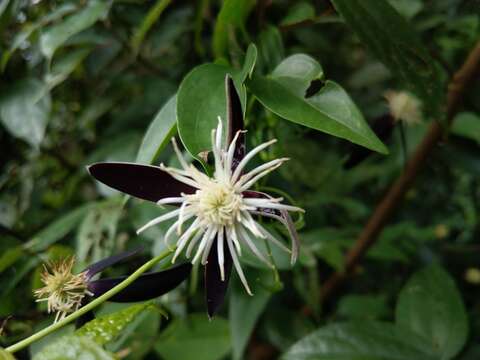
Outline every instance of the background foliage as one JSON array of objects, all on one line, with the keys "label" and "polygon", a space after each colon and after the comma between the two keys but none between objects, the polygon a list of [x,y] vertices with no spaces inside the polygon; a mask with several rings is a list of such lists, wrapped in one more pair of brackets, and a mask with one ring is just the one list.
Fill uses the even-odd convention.
[{"label": "background foliage", "polygon": [[[432,120],[445,120],[447,82],[480,38],[480,3],[476,0],[388,0],[276,1],[255,0],[141,1],[83,1],[79,2],[0,0],[1,57],[0,112],[0,318],[0,347],[5,347],[52,322],[43,306],[35,303],[31,291],[39,287],[41,263],[75,254],[79,268],[106,256],[143,243],[147,250],[142,257],[109,272],[126,274],[163,249],[163,227],[154,228],[137,237],[134,231],[159,212],[155,205],[125,198],[87,176],[85,165],[98,161],[133,161],[153,163],[174,161],[168,141],[177,132],[192,157],[201,160],[199,153],[209,149],[209,133],[219,115],[225,117],[224,74],[232,73],[244,104],[250,147],[275,136],[280,141],[260,158],[264,161],[285,155],[293,159],[265,181],[260,189],[291,196],[307,211],[304,219],[297,219],[303,247],[299,262],[291,269],[288,258],[273,253],[280,277],[247,257],[243,259],[256,296],[248,297],[235,278],[220,316],[209,322],[204,309],[201,273],[195,273],[184,286],[152,303],[123,306],[108,303],[97,311],[98,319],[77,331],[70,325],[15,356],[39,359],[76,359],[81,352],[95,359],[127,358],[132,359],[309,359],[478,359],[480,355],[479,181],[480,169],[480,82],[475,82],[465,96],[447,139],[434,151],[402,206],[344,288],[321,305],[320,290],[326,277],[344,268],[344,256],[388,185],[402,173],[406,158],[413,152]],[[367,124],[373,124],[389,112],[384,96],[387,90],[409,90],[423,102],[423,122],[414,126],[396,125],[390,138],[379,140]],[[377,151],[353,167],[351,160],[361,147]]]}]

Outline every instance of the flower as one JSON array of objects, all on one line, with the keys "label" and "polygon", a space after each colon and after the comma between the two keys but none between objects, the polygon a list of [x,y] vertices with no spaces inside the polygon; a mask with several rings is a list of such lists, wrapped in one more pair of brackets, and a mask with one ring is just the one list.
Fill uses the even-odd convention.
[{"label": "flower", "polygon": [[72,271],[75,259],[71,257],[61,261],[48,263],[44,266],[44,270],[41,275],[41,281],[46,285],[33,293],[38,297],[37,302],[47,301],[48,313],[56,312],[55,322],[61,320],[69,313],[76,311],[80,306],[84,297],[87,295],[91,296],[93,295],[88,289],[88,277],[85,271],[78,274],[73,274]]},{"label": "flower", "polygon": [[389,105],[390,111],[391,114],[396,121],[403,120],[406,124],[411,125],[419,124],[422,120],[421,106],[421,102],[415,97],[411,94],[407,92],[403,91],[396,91],[390,90],[385,93],[385,97]]},{"label": "flower", "polygon": [[[108,267],[138,253],[141,249],[137,249],[115,255],[92,264],[83,271],[77,274],[72,273],[75,262],[74,256],[55,262],[51,262],[44,265],[44,270],[41,275],[41,280],[45,286],[34,291],[34,295],[38,298],[37,302],[47,301],[47,313],[56,312],[54,323],[60,320],[70,313],[74,312],[89,301],[104,294],[124,280],[127,276],[94,280],[93,277]],[[191,264],[186,263],[164,271],[147,273],[140,276],[137,280],[115,295],[108,301],[119,302],[130,302],[143,301],[157,297],[164,294],[179,285],[189,274],[191,270]]]},{"label": "flower", "polygon": [[[225,144],[223,137],[223,126],[220,118],[216,129],[212,129],[212,150],[216,167],[212,178],[204,174],[183,158],[174,139],[172,140],[174,149],[180,161],[181,170],[163,165],[155,166],[121,162],[103,162],[90,165],[87,169],[95,179],[113,188],[138,198],[154,202],[160,205],[175,205],[179,207],[148,222],[138,232],[167,220],[176,219],[164,235],[167,246],[174,235],[178,236],[173,262],[185,250],[185,255],[195,263],[199,261],[205,265],[205,281],[207,310],[210,317],[217,311],[225,296],[232,266],[234,266],[247,292],[252,294],[240,264],[239,257],[242,251],[242,245],[247,247],[262,261],[273,266],[255,244],[256,237],[265,239],[291,253],[292,264],[298,256],[299,242],[295,227],[288,211],[304,212],[300,208],[282,203],[282,198],[274,198],[264,193],[251,190],[252,186],[261,178],[274,170],[288,159],[283,158],[270,161],[244,174],[245,165],[259,152],[273,144],[277,140],[271,140],[256,147],[246,155],[242,106],[231,77],[227,74],[226,81],[227,115],[226,138]],[[267,217],[280,222],[286,227],[292,241],[291,251],[278,240],[261,224],[253,218],[257,216]]]},{"label": "flower", "polygon": [[[172,143],[182,168],[177,169],[160,164],[160,168],[177,180],[196,189],[194,194],[181,193],[179,197],[169,197],[158,200],[157,205],[180,204],[179,208],[153,219],[137,231],[137,234],[157,224],[173,218],[178,218],[167,230],[164,239],[166,244],[175,231],[178,235],[177,246],[172,263],[185,248],[187,259],[197,247],[192,261],[193,265],[200,260],[204,266],[216,238],[218,261],[222,282],[225,280],[224,259],[224,247],[228,246],[236,270],[248,294],[253,295],[237,258],[241,255],[242,244],[249,248],[260,260],[272,267],[273,266],[255,244],[253,237],[263,238],[285,250],[291,252],[262,225],[254,219],[252,215],[257,215],[259,209],[270,210],[303,211],[303,209],[280,203],[284,199],[268,197],[264,198],[249,197],[247,191],[261,178],[277,168],[289,159],[285,158],[276,159],[259,166],[247,173],[241,174],[247,163],[258,153],[277,141],[272,140],[255,147],[233,168],[233,156],[238,138],[243,130],[238,130],[233,140],[227,148],[222,146],[222,122],[219,117],[217,129],[212,130],[212,146],[215,163],[214,177],[209,177],[185,161],[174,139]],[[181,227],[190,220],[189,226]]]}]

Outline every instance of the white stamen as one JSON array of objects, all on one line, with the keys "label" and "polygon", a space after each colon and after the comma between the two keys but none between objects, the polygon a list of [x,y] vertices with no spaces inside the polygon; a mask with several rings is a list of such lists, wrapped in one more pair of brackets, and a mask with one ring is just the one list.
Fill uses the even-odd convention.
[{"label": "white stamen", "polygon": [[[235,268],[246,291],[252,295],[238,258],[242,255],[242,247],[246,246],[259,260],[273,267],[266,255],[256,243],[257,238],[263,238],[288,252],[292,252],[292,260],[296,259],[298,252],[297,238],[293,239],[291,251],[251,216],[258,215],[274,218],[286,226],[292,238],[297,235],[290,223],[282,217],[260,210],[265,209],[279,210],[280,212],[293,211],[304,212],[301,208],[281,203],[283,199],[266,196],[261,198],[244,197],[243,192],[253,186],[257,181],[283,164],[288,158],[275,159],[261,165],[242,175],[246,165],[253,157],[277,140],[272,140],[259,145],[247,154],[233,171],[235,153],[239,137],[244,131],[237,131],[229,146],[222,145],[223,136],[222,121],[218,117],[218,127],[211,132],[212,150],[215,163],[214,176],[210,177],[200,171],[192,164],[188,164],[174,139],[172,141],[175,152],[181,165],[180,169],[160,165],[161,169],[169,174],[175,179],[194,188],[196,192],[174,197],[164,198],[158,201],[157,205],[179,204],[180,208],[168,212],[150,221],[137,231],[139,234],[150,227],[176,217],[176,220],[166,231],[164,239],[166,246],[170,248],[169,240],[176,231],[179,237],[176,241],[176,249],[171,262],[175,262],[183,251],[189,260],[195,250],[191,263],[207,264],[212,247],[216,245],[217,257],[221,282],[228,276],[225,271],[225,243],[227,246]],[[188,226],[181,226],[189,222]]]}]

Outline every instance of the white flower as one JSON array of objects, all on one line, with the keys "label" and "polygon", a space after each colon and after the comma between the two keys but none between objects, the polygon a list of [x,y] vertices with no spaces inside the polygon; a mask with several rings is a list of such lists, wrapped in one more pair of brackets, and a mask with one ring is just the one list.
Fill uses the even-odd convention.
[{"label": "white flower", "polygon": [[411,94],[407,92],[403,91],[397,91],[389,90],[385,92],[385,97],[388,102],[391,114],[396,121],[402,120],[409,125],[414,125],[420,123],[422,120],[421,106],[421,102],[415,97]]},{"label": "white flower", "polygon": [[[186,255],[189,259],[195,250],[192,263],[197,263],[200,259],[202,264],[206,264],[212,245],[216,242],[221,280],[225,281],[224,256],[224,247],[227,246],[230,253],[236,270],[247,292],[252,294],[240,265],[238,256],[241,256],[242,245],[247,246],[260,260],[273,267],[266,257],[255,244],[256,237],[265,239],[289,252],[291,251],[287,248],[251,216],[261,214],[261,210],[305,212],[303,209],[281,203],[282,198],[250,198],[243,195],[261,178],[280,166],[287,158],[276,159],[259,166],[247,173],[243,174],[246,165],[256,154],[276,142],[276,139],[266,142],[254,148],[233,168],[235,146],[241,131],[238,131],[228,148],[222,148],[222,123],[219,117],[218,128],[212,131],[212,147],[216,169],[212,178],[185,161],[174,139],[172,141],[182,169],[167,167],[161,163],[160,167],[176,179],[195,188],[195,194],[183,194],[179,197],[164,198],[158,201],[158,205],[179,204],[179,208],[153,219],[137,231],[137,234],[156,224],[175,218],[175,222],[170,226],[165,235],[166,244],[176,231],[178,236],[177,247],[172,262],[186,249]],[[280,216],[272,214],[270,216],[285,223]],[[296,259],[296,254],[292,254],[292,261]]]}]

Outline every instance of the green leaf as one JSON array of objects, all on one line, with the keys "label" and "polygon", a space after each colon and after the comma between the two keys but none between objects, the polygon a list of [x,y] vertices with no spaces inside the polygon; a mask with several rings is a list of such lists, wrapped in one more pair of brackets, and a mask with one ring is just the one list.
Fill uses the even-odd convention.
[{"label": "green leaf", "polygon": [[161,355],[164,360],[218,360],[224,358],[231,348],[228,322],[220,317],[215,317],[214,321],[209,321],[206,313],[198,313],[196,314],[190,314],[187,318],[183,319],[178,318],[174,320],[157,341],[155,347],[156,352]]},{"label": "green leaf", "polygon": [[45,228],[32,237],[25,245],[25,248],[32,252],[38,252],[44,250],[48,247],[61,239],[80,223],[86,214],[90,211],[94,204],[90,203],[81,206],[71,211],[54,221]]},{"label": "green leaf", "polygon": [[15,360],[15,359],[12,354],[11,354],[2,348],[0,348],[0,360]]},{"label": "green leaf", "polygon": [[60,59],[54,62],[49,73],[45,75],[45,81],[50,90],[51,89],[67,79],[68,77],[76,68],[87,56],[90,53],[91,49],[87,48],[82,49],[78,49],[70,52]]},{"label": "green leaf", "polygon": [[251,77],[253,73],[257,59],[258,52],[256,47],[253,43],[248,46],[247,51],[245,57],[244,63],[242,68],[240,77],[242,82],[243,82],[248,78],[246,77]]},{"label": "green leaf", "polygon": [[50,12],[44,17],[38,21],[32,24],[28,24],[19,32],[15,36],[11,43],[10,48],[3,53],[1,58],[0,67],[3,72],[12,54],[26,42],[34,32],[51,22],[61,18],[77,9],[76,5],[70,3],[59,5],[55,10]]},{"label": "green leaf", "polygon": [[89,338],[99,345],[104,345],[114,340],[122,334],[125,327],[129,325],[133,321],[145,310],[150,307],[154,307],[152,303],[146,302],[148,303],[137,304],[113,313],[101,316],[89,322],[76,331],[76,335]]},{"label": "green leaf", "polygon": [[350,141],[381,153],[388,153],[387,149],[369,127],[362,115],[343,88],[339,85],[332,81],[327,81],[319,92],[308,98],[304,97],[312,81],[323,79],[323,71],[319,63],[305,54],[297,54],[289,57],[279,64],[270,77],[256,76],[246,82],[247,86],[263,105],[276,114],[288,120]]},{"label": "green leaf", "polygon": [[25,252],[23,246],[15,246],[9,248],[4,251],[0,257],[0,274],[13,264],[24,255],[25,255]]},{"label": "green leaf", "polygon": [[466,311],[459,292],[453,280],[447,272],[437,265],[433,265],[414,274],[403,289],[400,294],[396,309],[396,320],[398,325],[415,333],[428,343],[441,360],[453,358],[463,347],[468,337],[468,321]]},{"label": "green leaf", "polygon": [[313,18],[315,15],[315,9],[309,2],[301,1],[290,8],[288,13],[281,22],[281,25],[285,26],[286,25],[290,25],[304,21]]},{"label": "green leaf", "polygon": [[121,198],[115,197],[114,198],[98,203],[90,208],[80,225],[78,230],[76,252],[78,260],[88,264],[102,259],[111,255],[114,249],[117,224],[121,214],[123,206],[123,202]]},{"label": "green leaf", "polygon": [[382,295],[348,295],[343,297],[339,303],[337,313],[342,316],[349,319],[365,319],[372,320],[384,318],[389,315],[389,309],[387,305],[386,297]]},{"label": "green leaf", "polygon": [[423,341],[416,335],[400,329],[389,323],[364,321],[331,325],[321,328],[297,342],[282,356],[283,360],[386,360],[433,360],[437,358],[426,351]]},{"label": "green leaf", "polygon": [[147,33],[159,18],[161,15],[171,2],[171,0],[157,0],[154,6],[152,6],[145,17],[140,25],[135,31],[132,37],[131,46],[135,55],[137,55],[140,49],[142,43]]},{"label": "green leaf", "polygon": [[451,133],[460,136],[470,139],[480,144],[480,115],[470,112],[462,112],[457,115],[454,120],[451,129]]},{"label": "green leaf", "polygon": [[251,282],[252,291],[254,296],[248,295],[240,282],[235,278],[229,299],[229,314],[230,332],[232,337],[233,359],[244,359],[243,354],[254,327],[259,317],[264,310],[267,303],[270,298],[272,293],[268,291],[257,282]]},{"label": "green leaf", "polygon": [[176,95],[169,99],[156,115],[154,119],[151,123],[146,132],[143,139],[137,155],[136,162],[141,163],[152,164],[167,144],[170,139],[174,136],[177,130],[176,123],[177,117],[176,113],[177,101]]},{"label": "green leaf", "polygon": [[73,336],[66,336],[47,346],[34,356],[33,360],[76,360],[80,359],[97,360],[114,360],[115,358],[112,354],[108,353],[93,341],[85,337]]},{"label": "green leaf", "polygon": [[50,95],[46,86],[43,82],[33,78],[28,78],[19,81],[9,88],[8,92],[4,93],[0,96],[0,119],[7,130],[14,136],[24,140],[34,147],[38,147],[44,138],[46,128],[49,118],[51,103]]},{"label": "green leaf", "polygon": [[228,67],[216,64],[203,64],[193,69],[183,80],[179,88],[177,102],[178,131],[184,145],[191,155],[199,159],[199,153],[211,150],[211,133],[212,129],[216,128],[218,123],[218,116],[221,117],[225,125],[226,115],[225,76],[230,73],[234,78],[237,89],[242,89],[240,98],[244,106],[246,96],[243,87],[238,80],[238,72]]},{"label": "green leaf", "polygon": [[439,116],[444,92],[435,63],[429,54],[426,46],[422,44],[412,25],[407,22],[386,0],[331,0],[336,9],[353,29],[362,41],[367,45],[377,58],[385,64],[407,87],[421,98],[432,116]]},{"label": "green leaf", "polygon": [[227,48],[228,41],[234,31],[239,29],[245,32],[245,20],[255,4],[255,0],[225,0],[219,13],[216,22],[213,37],[213,50],[216,58],[224,56]]},{"label": "green leaf", "polygon": [[42,34],[40,38],[40,48],[45,57],[51,59],[55,51],[74,35],[92,26],[98,20],[106,17],[108,13],[111,3],[110,1],[91,0],[85,7],[76,13],[68,17],[60,23],[49,27]]}]

